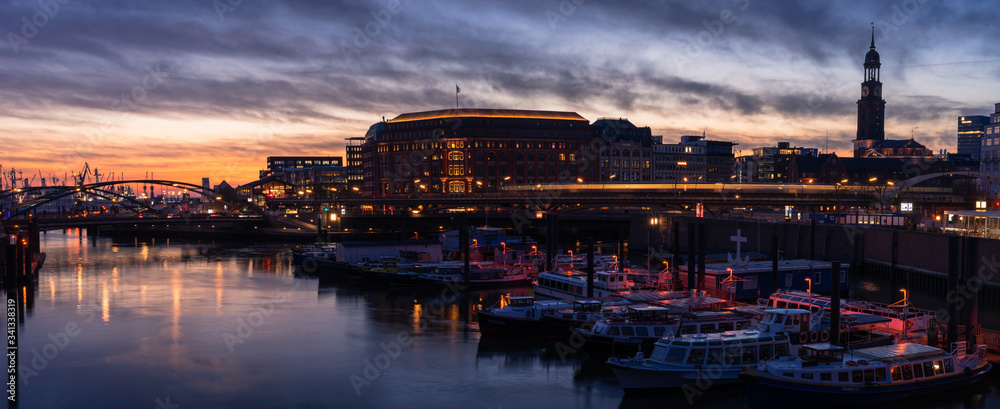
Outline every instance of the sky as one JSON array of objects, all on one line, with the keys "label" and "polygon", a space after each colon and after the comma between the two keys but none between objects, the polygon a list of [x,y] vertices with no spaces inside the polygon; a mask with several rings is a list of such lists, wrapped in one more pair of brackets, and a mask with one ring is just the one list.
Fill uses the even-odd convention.
[{"label": "sky", "polygon": [[875,44],[881,56],[887,139],[914,138],[931,149],[955,151],[958,115],[989,115],[1000,100],[1000,29],[993,12],[979,2],[942,0],[838,1],[687,0],[683,1],[592,0],[456,1],[416,0],[333,1],[191,0],[0,0],[0,167],[23,171],[23,178],[61,179],[88,164],[106,177],[137,179],[151,177],[197,183],[204,177],[236,185],[254,180],[270,155],[344,155],[344,138],[362,136],[372,123],[404,113],[454,108],[456,84],[461,107],[573,111],[592,121],[604,117],[626,118],[673,143],[683,135],[706,133],[710,139],[735,141],[742,152],[784,141],[850,156],[856,127],[864,60],[875,24]]}]

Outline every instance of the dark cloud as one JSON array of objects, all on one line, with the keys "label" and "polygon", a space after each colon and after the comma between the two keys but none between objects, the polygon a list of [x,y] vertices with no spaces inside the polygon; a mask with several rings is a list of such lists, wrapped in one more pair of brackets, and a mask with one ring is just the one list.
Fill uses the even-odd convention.
[{"label": "dark cloud", "polygon": [[[389,12],[390,1],[321,1],[245,2],[218,10],[211,1],[140,2],[99,0],[67,3],[15,51],[6,36],[0,48],[0,117],[54,130],[118,121],[122,114],[176,121],[181,129],[187,120],[228,120],[258,124],[265,115],[315,130],[297,133],[305,149],[341,148],[340,140],[351,132],[362,132],[376,117],[452,106],[455,84],[462,84],[462,101],[480,106],[570,110],[597,116],[645,115],[681,129],[721,128],[745,144],[770,142],[784,134],[805,145],[825,143],[805,133],[824,134],[817,122],[838,123],[836,149],[849,149],[863,56],[870,40],[870,21],[876,21],[876,42],[883,59],[883,81],[887,81],[889,123],[952,127],[943,117],[989,110],[1000,64],[960,65],[978,73],[983,84],[983,95],[941,95],[942,89],[918,82],[930,73],[951,75],[950,66],[921,67],[927,64],[1000,60],[993,42],[1000,30],[979,4],[968,2],[766,2],[755,0],[572,2],[553,0],[496,3],[482,0],[460,2],[400,0],[398,13]],[[34,2],[0,1],[0,30],[20,35],[23,17],[30,19],[40,10]],[[151,66],[166,72],[157,87],[140,90]],[[950,146],[945,127],[926,131],[934,145]],[[780,123],[781,129],[737,131],[742,123]],[[123,110],[120,100],[136,90],[143,99]],[[275,151],[294,154],[297,145],[283,141],[272,146]],[[0,136],[12,138],[16,128],[0,127]],[[101,159],[118,161],[117,152],[103,152]],[[142,148],[128,149],[128,155],[142,155]]]}]

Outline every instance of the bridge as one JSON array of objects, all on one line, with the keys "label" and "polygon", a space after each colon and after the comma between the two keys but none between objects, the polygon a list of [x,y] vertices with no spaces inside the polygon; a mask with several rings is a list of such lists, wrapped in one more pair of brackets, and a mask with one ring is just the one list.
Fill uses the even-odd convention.
[{"label": "bridge", "polygon": [[[208,197],[225,204],[232,209],[238,208],[235,204],[216,196],[214,191],[195,184],[177,181],[150,179],[124,180],[102,182],[72,186],[55,186],[19,188],[0,191],[0,204],[11,204],[11,206],[1,209],[3,213],[2,219],[13,219],[25,214],[41,206],[66,197],[79,194],[99,197],[113,202],[128,210],[138,214],[143,210],[156,212],[149,204],[129,196],[118,193],[106,188],[121,185],[145,185],[169,187],[187,191]],[[250,212],[260,214],[260,209],[248,204],[243,204]]]},{"label": "bridge", "polygon": [[751,207],[777,207],[792,206],[809,209],[825,206],[834,207],[888,207],[901,201],[918,203],[925,206],[961,206],[966,204],[968,198],[955,194],[952,188],[904,186],[884,184],[757,184],[723,183],[631,184],[576,183],[572,184],[548,184],[511,186],[494,193],[480,193],[473,196],[453,196],[419,193],[378,198],[344,197],[333,199],[267,199],[270,208],[282,206],[290,207],[334,205],[357,209],[368,205],[373,213],[417,211],[424,213],[445,212],[463,209],[488,207],[505,211],[571,212],[601,210],[657,209],[664,210],[688,210],[701,203],[711,213],[721,213],[729,209]]}]

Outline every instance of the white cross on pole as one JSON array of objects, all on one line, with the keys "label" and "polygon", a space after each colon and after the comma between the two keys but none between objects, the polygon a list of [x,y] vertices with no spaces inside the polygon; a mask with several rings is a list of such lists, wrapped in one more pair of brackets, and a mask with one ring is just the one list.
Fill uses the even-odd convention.
[{"label": "white cross on pole", "polygon": [[738,265],[742,266],[746,265],[749,261],[749,256],[742,258],[741,255],[741,244],[746,242],[749,240],[745,237],[742,237],[741,233],[741,229],[737,229],[737,234],[730,237],[731,241],[735,242],[737,247],[737,253],[735,261],[732,257],[731,253],[728,254],[728,260],[731,265]]}]

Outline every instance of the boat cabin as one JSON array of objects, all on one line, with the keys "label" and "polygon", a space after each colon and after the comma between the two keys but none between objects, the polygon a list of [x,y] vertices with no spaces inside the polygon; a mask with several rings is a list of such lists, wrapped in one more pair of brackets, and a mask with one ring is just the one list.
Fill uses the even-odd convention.
[{"label": "boat cabin", "polygon": [[763,332],[772,333],[799,333],[811,331],[811,322],[810,311],[798,309],[774,309],[765,311],[764,315],[759,325]]},{"label": "boat cabin", "polygon": [[679,337],[660,339],[656,344],[650,357],[651,361],[677,365],[697,366],[704,365],[723,365],[732,366],[749,365],[778,356],[783,356],[789,354],[789,340],[787,336],[781,335],[771,336],[751,330],[735,332],[726,332],[718,335],[696,334]]}]

